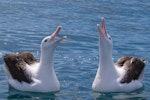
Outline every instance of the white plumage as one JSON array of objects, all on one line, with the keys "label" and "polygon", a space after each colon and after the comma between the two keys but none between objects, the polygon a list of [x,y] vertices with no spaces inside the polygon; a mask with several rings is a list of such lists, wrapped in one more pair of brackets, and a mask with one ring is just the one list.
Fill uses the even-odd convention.
[{"label": "white plumage", "polygon": [[[125,57],[117,62],[115,65],[112,58],[112,49],[113,45],[112,40],[109,34],[106,32],[104,18],[102,18],[102,26],[100,27],[99,23],[98,26],[98,31],[100,36],[99,45],[99,57],[100,55],[99,65],[94,81],[92,85],[92,89],[95,91],[102,92],[129,92],[133,91],[142,87],[143,85],[140,79],[138,78],[142,75],[140,75],[144,69],[144,65],[145,67],[144,61],[138,58],[130,57]],[[131,60],[133,59],[134,61],[132,62]],[[138,73],[136,72],[137,70],[138,72]]]},{"label": "white plumage", "polygon": [[53,59],[56,46],[64,39],[67,37],[65,36],[64,36],[60,39],[56,40],[55,38],[58,34],[61,28],[61,26],[58,26],[58,27],[54,33],[50,36],[45,37],[42,41],[41,44],[41,55],[40,60],[39,62],[35,60],[35,58],[30,53],[24,52],[17,54],[8,54],[4,55],[4,59],[6,68],[6,70],[8,77],[8,81],[11,86],[18,90],[24,91],[39,92],[48,92],[59,91],[60,89],[60,84],[57,78],[54,68],[54,64]]}]

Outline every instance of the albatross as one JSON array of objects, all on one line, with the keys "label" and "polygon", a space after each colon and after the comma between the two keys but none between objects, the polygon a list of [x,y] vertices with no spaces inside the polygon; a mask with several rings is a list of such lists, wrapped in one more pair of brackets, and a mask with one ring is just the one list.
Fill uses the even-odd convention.
[{"label": "albatross", "polygon": [[60,89],[60,84],[57,78],[54,68],[54,64],[53,60],[55,49],[59,43],[63,40],[67,38],[66,36],[61,37],[63,38],[57,39],[56,38],[62,26],[58,26],[56,30],[52,35],[48,36],[45,37],[41,42],[41,47],[40,45],[41,52],[40,61],[37,60],[31,53],[27,52],[13,53],[5,54],[4,57],[4,63],[6,71],[6,74],[8,78],[8,82],[10,86],[16,89],[21,91],[40,92],[52,92],[59,91]]},{"label": "albatross", "polygon": [[145,60],[140,58],[129,56],[124,56],[119,59],[116,63],[113,62],[112,55],[112,50],[113,44],[111,36],[108,34],[105,28],[105,24],[104,17],[102,17],[102,23],[101,28],[99,24],[97,24],[99,36],[99,57],[100,55],[99,63],[99,67],[98,67],[96,75],[92,85],[92,89],[95,91],[100,92],[131,92],[140,88],[143,87],[142,80],[143,75],[144,71],[145,64]]}]

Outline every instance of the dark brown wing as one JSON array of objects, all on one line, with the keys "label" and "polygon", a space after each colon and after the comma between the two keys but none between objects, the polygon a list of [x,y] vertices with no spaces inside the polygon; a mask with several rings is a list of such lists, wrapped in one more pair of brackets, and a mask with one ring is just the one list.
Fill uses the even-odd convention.
[{"label": "dark brown wing", "polygon": [[145,66],[145,64],[143,60],[138,58],[132,57],[131,59],[127,60],[126,59],[126,63],[125,61],[123,66],[125,66],[125,70],[127,70],[125,75],[124,76],[121,80],[120,83],[129,83],[133,80],[138,80],[140,75],[141,75],[142,72]]},{"label": "dark brown wing", "polygon": [[118,60],[115,64],[116,65],[119,67],[123,67],[124,63],[132,58],[133,57],[126,56],[124,56],[119,59]]},{"label": "dark brown wing", "polygon": [[5,54],[4,57],[4,61],[6,65],[7,68],[6,68],[10,73],[12,77],[20,82],[32,83],[30,82],[32,82],[30,70],[29,72],[26,68],[26,64],[31,64],[37,61],[32,54],[25,52],[22,53],[16,54]]},{"label": "dark brown wing", "polygon": [[17,55],[22,58],[26,63],[30,65],[31,64],[36,63],[34,62],[39,62],[37,60],[31,53],[27,52],[22,52]]}]

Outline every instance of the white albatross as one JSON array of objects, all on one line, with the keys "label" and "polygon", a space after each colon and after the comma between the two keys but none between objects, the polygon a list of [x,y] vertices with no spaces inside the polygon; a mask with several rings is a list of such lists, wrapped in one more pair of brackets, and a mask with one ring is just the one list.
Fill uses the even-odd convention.
[{"label": "white albatross", "polygon": [[142,80],[145,64],[143,59],[138,58],[134,57],[130,57],[124,56],[122,57],[114,64],[112,57],[112,49],[113,45],[112,40],[109,34],[106,32],[104,19],[102,16],[102,24],[101,28],[99,24],[97,25],[99,34],[100,35],[99,42],[99,55],[100,57],[99,62],[99,66],[93,83],[92,86],[93,91],[102,92],[131,92],[140,88],[143,87]]},{"label": "white albatross", "polygon": [[27,52],[16,53],[6,54],[4,56],[4,64],[6,69],[6,73],[8,77],[8,81],[9,85],[16,89],[21,91],[40,92],[52,92],[59,91],[60,89],[60,84],[55,73],[54,68],[54,64],[53,60],[54,52],[56,47],[62,40],[66,38],[66,36],[64,36],[61,38],[56,40],[55,38],[58,34],[62,26],[58,26],[55,32],[50,36],[45,37],[42,41],[41,44],[41,52],[40,61],[37,61],[36,59],[31,53]]}]

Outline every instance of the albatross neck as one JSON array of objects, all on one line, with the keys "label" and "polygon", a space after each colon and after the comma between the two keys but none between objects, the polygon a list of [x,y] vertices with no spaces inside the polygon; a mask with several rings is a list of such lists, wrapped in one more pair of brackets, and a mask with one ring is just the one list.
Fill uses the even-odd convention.
[{"label": "albatross neck", "polygon": [[54,58],[54,54],[55,50],[51,50],[47,51],[49,50],[42,51],[41,49],[41,55],[39,69],[38,77],[44,81],[48,81],[47,80],[45,77],[52,79],[57,79],[54,69],[54,64],[53,60]]},{"label": "albatross neck", "polygon": [[103,53],[101,50],[100,55],[100,65],[102,66],[111,67],[112,66],[113,68],[114,64],[114,63],[112,59],[112,53],[110,52],[106,54],[107,53]]},{"label": "albatross neck", "polygon": [[55,50],[51,50],[49,51],[45,50],[41,50],[41,54],[40,63],[42,66],[43,67],[53,67],[54,63],[53,61],[54,57],[54,54]]},{"label": "albatross neck", "polygon": [[100,57],[100,61],[98,62],[100,62],[98,70],[99,75],[102,76],[110,76],[107,74],[112,73],[113,73],[113,76],[111,77],[117,77],[117,73],[115,67],[114,68],[114,63],[112,57],[112,49],[105,49],[100,47],[99,55]]}]

